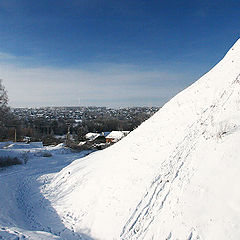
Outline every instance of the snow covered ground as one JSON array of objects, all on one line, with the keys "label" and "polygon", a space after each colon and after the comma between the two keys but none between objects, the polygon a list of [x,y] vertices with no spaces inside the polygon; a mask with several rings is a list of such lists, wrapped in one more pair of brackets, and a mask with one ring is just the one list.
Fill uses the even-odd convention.
[{"label": "snow covered ground", "polygon": [[[7,156],[23,158],[23,157],[28,159],[27,164],[8,167],[0,169],[0,239],[47,239],[63,239],[65,235],[76,236],[76,234],[72,234],[62,223],[60,218],[52,207],[50,203],[41,193],[45,186],[52,178],[56,172],[58,172],[73,161],[89,154],[91,151],[85,151],[78,153],[73,153],[62,145],[59,145],[55,147],[42,147],[35,144],[13,143],[8,143],[6,149],[0,149],[0,156]],[[3,147],[7,144],[1,143],[2,147]],[[52,230],[52,226],[54,226],[55,231]]]},{"label": "snow covered ground", "polygon": [[0,206],[0,234],[23,236],[32,239],[97,239],[108,240],[119,239],[130,240],[139,239],[172,240],[179,239],[183,240],[212,239],[240,239],[240,193],[239,189],[240,177],[239,171],[240,163],[240,39],[229,51],[222,61],[190,87],[180,93],[170,101],[157,113],[125,138],[108,148],[72,162],[77,157],[73,154],[61,154],[55,153],[52,158],[35,157],[24,166],[11,167],[4,172],[0,172],[1,201]]}]

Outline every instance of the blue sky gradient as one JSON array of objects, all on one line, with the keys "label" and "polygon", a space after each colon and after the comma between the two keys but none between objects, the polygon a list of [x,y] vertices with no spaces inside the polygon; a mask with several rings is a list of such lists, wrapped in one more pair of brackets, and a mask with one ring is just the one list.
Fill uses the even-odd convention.
[{"label": "blue sky gradient", "polygon": [[[190,84],[216,64],[239,37],[240,29],[240,22],[239,15],[240,1],[177,1],[132,0],[128,1],[75,0],[63,1],[43,0],[39,1],[21,0],[0,0],[0,76],[8,90],[12,106],[90,105],[124,106],[143,105],[156,105],[160,106],[179,91]],[[64,70],[69,76],[63,74],[65,78],[58,81],[60,75]],[[45,89],[44,80],[48,82],[49,90]],[[76,91],[76,87],[87,92]],[[117,98],[115,92],[122,92]],[[147,86],[148,93],[144,94]],[[106,87],[103,91],[102,84]],[[46,96],[44,91],[49,91]],[[32,97],[31,91],[35,93]]]}]

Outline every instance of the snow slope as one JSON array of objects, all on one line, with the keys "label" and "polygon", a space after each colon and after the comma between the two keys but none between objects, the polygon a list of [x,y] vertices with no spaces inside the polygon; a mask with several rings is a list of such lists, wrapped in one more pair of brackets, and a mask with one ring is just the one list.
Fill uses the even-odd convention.
[{"label": "snow slope", "polygon": [[240,42],[239,39],[223,59],[211,70],[192,85],[177,95],[152,117],[125,138],[108,149],[74,162],[65,168],[53,178],[50,184],[46,186],[43,193],[57,213],[66,227],[77,233],[83,233],[94,239],[219,239],[240,239],[240,193],[238,186],[240,182],[240,150],[239,146],[240,140]]}]

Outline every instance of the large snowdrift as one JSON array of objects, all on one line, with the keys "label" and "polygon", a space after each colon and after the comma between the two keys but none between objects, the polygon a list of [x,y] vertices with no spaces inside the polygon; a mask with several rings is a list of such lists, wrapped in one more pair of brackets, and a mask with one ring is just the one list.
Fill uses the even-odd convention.
[{"label": "large snowdrift", "polygon": [[45,196],[50,200],[66,227],[76,232],[81,232],[96,239],[240,239],[240,194],[239,190],[240,176],[239,172],[240,166],[240,55],[240,40],[238,40],[219,64],[192,85],[180,93],[170,101],[157,113],[125,138],[110,148],[74,162],[59,173],[45,190]]},{"label": "large snowdrift", "polygon": [[83,233],[95,239],[240,239],[240,192],[238,186],[240,182],[240,147],[240,40],[238,40],[221,62],[191,86],[180,93],[165,105],[160,111],[125,138],[110,148],[74,162],[57,174],[45,191],[45,196],[51,203],[66,227],[76,232]]}]

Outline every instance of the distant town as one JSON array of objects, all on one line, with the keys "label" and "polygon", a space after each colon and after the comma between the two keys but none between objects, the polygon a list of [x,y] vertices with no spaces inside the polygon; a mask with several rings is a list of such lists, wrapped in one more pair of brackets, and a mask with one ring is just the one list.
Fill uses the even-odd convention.
[{"label": "distant town", "polygon": [[47,120],[57,120],[61,119],[74,121],[77,123],[88,120],[91,120],[101,118],[107,118],[105,119],[115,118],[121,120],[133,120],[140,117],[141,118],[146,119],[152,115],[159,110],[159,107],[135,107],[121,108],[117,109],[104,107],[97,107],[91,106],[89,107],[53,107],[31,108],[12,108],[12,113],[20,119],[23,119],[27,121],[33,119],[40,118],[44,118]]},{"label": "distant town", "polygon": [[100,148],[104,148],[116,142],[127,135],[131,131],[137,127],[159,110],[159,107],[135,107],[121,108],[117,109],[104,107],[53,107],[31,108],[12,108],[11,110],[14,120],[8,127],[8,136],[11,136],[9,140],[15,139],[15,141],[42,141],[45,145],[58,144],[64,142],[73,148],[88,149],[95,147]]}]

